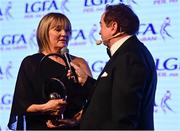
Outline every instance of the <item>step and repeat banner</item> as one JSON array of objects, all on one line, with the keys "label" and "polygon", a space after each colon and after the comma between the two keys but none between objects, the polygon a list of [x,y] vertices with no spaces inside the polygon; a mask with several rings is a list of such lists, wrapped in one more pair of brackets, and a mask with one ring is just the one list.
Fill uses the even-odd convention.
[{"label": "step and repeat banner", "polygon": [[8,130],[7,125],[9,117],[17,74],[22,60],[25,56],[30,55],[37,52],[38,50],[36,39],[36,28],[42,16],[49,12],[60,12],[65,14],[71,21],[73,29],[71,41],[69,43],[69,49],[71,54],[85,58],[90,66],[94,78],[96,78],[102,70],[109,58],[106,54],[106,50],[103,45],[97,46],[95,43],[96,39],[100,38],[99,33],[100,27],[99,23],[101,14],[107,4],[116,4],[120,2],[130,5],[137,15],[138,15],[141,22],[138,37],[148,48],[151,52],[154,58],[158,75],[158,80],[156,96],[154,108],[155,128],[157,130],[180,130],[180,52],[180,1],[178,0],[102,0],[0,0],[0,130]]}]

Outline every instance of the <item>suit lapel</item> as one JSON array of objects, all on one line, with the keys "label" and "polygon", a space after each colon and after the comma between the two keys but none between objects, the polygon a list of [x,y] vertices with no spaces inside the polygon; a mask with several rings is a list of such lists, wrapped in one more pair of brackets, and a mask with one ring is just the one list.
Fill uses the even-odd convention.
[{"label": "suit lapel", "polygon": [[136,41],[137,39],[137,37],[135,36],[133,36],[131,37],[122,44],[122,46],[120,46],[116,52],[114,54],[109,60],[106,64],[99,76],[98,75],[97,81],[99,81],[99,78],[100,80],[102,74],[105,72],[107,72],[107,71],[110,67],[118,55],[124,54],[123,53],[123,51],[129,44],[134,43],[129,41]]}]

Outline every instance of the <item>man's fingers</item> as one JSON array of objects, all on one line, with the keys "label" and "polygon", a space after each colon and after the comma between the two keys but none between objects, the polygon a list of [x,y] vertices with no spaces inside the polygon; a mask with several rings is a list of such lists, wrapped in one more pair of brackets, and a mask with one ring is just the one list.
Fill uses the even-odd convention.
[{"label": "man's fingers", "polygon": [[78,66],[72,62],[70,63],[72,67],[73,65],[73,67],[75,70],[79,69],[79,66]]}]

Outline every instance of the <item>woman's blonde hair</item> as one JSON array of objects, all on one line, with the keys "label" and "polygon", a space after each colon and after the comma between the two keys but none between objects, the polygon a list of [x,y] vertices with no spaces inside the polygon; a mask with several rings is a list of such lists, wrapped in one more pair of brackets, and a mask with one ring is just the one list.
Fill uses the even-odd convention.
[{"label": "woman's blonde hair", "polygon": [[64,14],[58,13],[49,13],[46,15],[41,19],[37,29],[37,41],[39,48],[39,52],[41,52],[45,50],[50,50],[49,41],[49,30],[53,28],[56,25],[60,26],[61,28],[66,30],[66,31],[70,32],[70,36],[72,34],[72,30],[70,21],[69,20]]}]

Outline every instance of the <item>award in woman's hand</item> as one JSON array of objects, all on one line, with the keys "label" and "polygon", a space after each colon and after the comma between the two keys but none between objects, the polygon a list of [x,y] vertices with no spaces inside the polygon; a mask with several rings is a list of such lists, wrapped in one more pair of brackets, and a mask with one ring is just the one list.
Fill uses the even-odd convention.
[{"label": "award in woman's hand", "polygon": [[[45,87],[45,92],[46,96],[50,99],[48,100],[55,99],[62,99],[66,100],[67,98],[67,94],[65,86],[62,81],[56,78],[52,78],[48,80]],[[52,113],[51,112],[52,118],[51,120],[54,125],[58,125],[59,124],[59,120],[64,119],[63,111],[58,110],[56,111]]]}]

